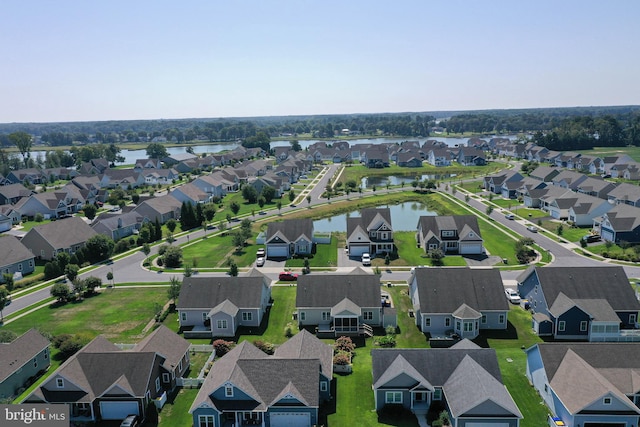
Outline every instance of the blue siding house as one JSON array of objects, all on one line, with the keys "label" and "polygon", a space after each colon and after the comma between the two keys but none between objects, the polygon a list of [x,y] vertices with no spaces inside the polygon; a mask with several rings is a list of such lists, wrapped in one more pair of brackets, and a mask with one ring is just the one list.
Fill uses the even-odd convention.
[{"label": "blue siding house", "polygon": [[557,339],[596,341],[640,341],[640,332],[637,321],[640,304],[636,298],[623,267],[530,267],[518,277],[518,290],[522,298],[528,299],[532,312],[532,327],[539,336],[552,336]]},{"label": "blue siding house", "polygon": [[0,401],[4,401],[22,392],[23,389],[31,384],[35,378],[48,369],[50,365],[50,355],[49,350],[50,342],[35,329],[31,329],[22,335],[14,340],[10,343],[0,343]]},{"label": "blue siding house", "polygon": [[640,359],[630,356],[640,352],[640,343],[540,343],[526,350],[527,360],[526,375],[550,410],[549,425],[555,427],[559,422],[568,427],[623,427],[638,426],[640,419],[640,388],[635,380],[640,373]]}]

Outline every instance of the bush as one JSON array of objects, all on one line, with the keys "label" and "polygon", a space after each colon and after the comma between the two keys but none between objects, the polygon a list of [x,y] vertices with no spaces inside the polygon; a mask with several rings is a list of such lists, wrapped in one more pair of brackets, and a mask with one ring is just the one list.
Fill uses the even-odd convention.
[{"label": "bush", "polygon": [[386,335],[386,336],[379,338],[376,340],[376,344],[384,348],[392,348],[396,346],[396,340],[395,335]]},{"label": "bush", "polygon": [[165,251],[169,248],[169,245],[165,244],[159,246],[158,251],[158,255],[160,256],[164,255]]},{"label": "bush", "polygon": [[35,222],[41,223],[44,219],[43,215],[40,213],[36,213],[34,218]]},{"label": "bush", "polygon": [[213,346],[215,351],[216,357],[221,357],[228,353],[233,347],[235,343],[230,341],[226,341],[222,339],[218,339],[213,342]]},{"label": "bush", "polygon": [[288,323],[286,327],[285,326],[284,334],[286,338],[290,338],[294,336],[293,331],[291,323]]},{"label": "bush", "polygon": [[271,343],[264,341],[260,340],[256,340],[254,343],[255,346],[265,353],[269,355],[273,355],[275,351],[275,345]]},{"label": "bush", "polygon": [[175,246],[170,246],[164,251],[163,259],[165,266],[171,268],[175,268],[179,267],[182,263],[182,248]]},{"label": "bush", "polygon": [[343,336],[336,339],[334,347],[334,352],[337,354],[341,352],[352,353],[355,351],[355,345],[350,337]]},{"label": "bush", "polygon": [[338,352],[333,358],[333,364],[336,365],[347,365],[351,364],[351,354],[346,352]]},{"label": "bush", "polygon": [[129,242],[125,239],[121,239],[115,244],[114,249],[114,253],[119,253],[126,252],[130,247]]}]

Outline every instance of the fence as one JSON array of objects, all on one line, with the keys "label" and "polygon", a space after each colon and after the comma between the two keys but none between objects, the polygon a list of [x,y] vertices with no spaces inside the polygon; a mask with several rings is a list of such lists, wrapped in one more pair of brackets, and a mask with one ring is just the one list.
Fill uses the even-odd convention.
[{"label": "fence", "polygon": [[320,232],[322,233],[314,233],[313,238],[314,243],[323,244],[330,244],[331,242],[332,233],[331,232],[325,233]]},{"label": "fence", "polygon": [[191,389],[196,388],[200,388],[204,382],[205,378],[177,378],[176,381],[177,386],[185,388],[189,388]]},{"label": "fence", "polygon": [[212,352],[215,350],[214,349],[213,345],[200,344],[196,345],[197,344],[191,344],[189,348],[189,351],[194,352]]}]

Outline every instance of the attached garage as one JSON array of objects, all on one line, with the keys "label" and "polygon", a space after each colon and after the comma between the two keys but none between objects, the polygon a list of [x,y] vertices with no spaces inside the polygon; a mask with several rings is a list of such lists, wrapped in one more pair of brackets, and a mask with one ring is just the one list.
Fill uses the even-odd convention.
[{"label": "attached garage", "polygon": [[271,427],[310,427],[311,423],[309,413],[296,413],[280,412],[270,413],[270,423]]},{"label": "attached garage", "polygon": [[359,258],[365,253],[369,253],[370,249],[369,245],[350,245],[349,248],[349,256],[355,258]]},{"label": "attached garage", "polygon": [[482,243],[465,243],[461,242],[459,246],[459,253],[462,254],[482,254],[483,248]]},{"label": "attached garage", "polygon": [[289,255],[288,244],[277,244],[279,245],[271,244],[266,245],[266,254],[267,258],[271,259],[276,258],[288,258]]},{"label": "attached garage", "polygon": [[140,415],[138,403],[137,401],[100,401],[100,410],[102,419],[107,420],[123,420],[129,415],[135,414],[136,415]]},{"label": "attached garage", "polygon": [[610,230],[603,228],[601,230],[601,236],[604,241],[614,241],[614,232]]}]

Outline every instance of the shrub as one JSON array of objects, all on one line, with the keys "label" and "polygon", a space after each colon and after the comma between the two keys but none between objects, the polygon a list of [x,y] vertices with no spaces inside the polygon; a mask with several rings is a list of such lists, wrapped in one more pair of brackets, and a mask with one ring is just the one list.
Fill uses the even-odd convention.
[{"label": "shrub", "polygon": [[228,353],[233,347],[235,343],[230,341],[226,341],[222,339],[218,339],[213,342],[213,346],[217,357],[221,357]]},{"label": "shrub", "polygon": [[265,353],[269,355],[273,355],[275,351],[275,345],[271,343],[265,341],[259,340],[254,341],[254,345]]},{"label": "shrub", "polygon": [[384,348],[392,348],[396,346],[396,340],[395,335],[388,335],[379,338],[376,340],[376,344]]},{"label": "shrub", "polygon": [[171,246],[166,249],[163,256],[164,263],[167,267],[171,268],[175,268],[179,267],[182,263],[182,248],[175,246]]},{"label": "shrub", "polygon": [[351,362],[351,354],[346,352],[338,352],[333,358],[333,364],[336,365],[349,365]]},{"label": "shrub", "polygon": [[115,244],[114,249],[114,253],[121,253],[126,251],[130,248],[128,240],[122,239]]},{"label": "shrub", "polygon": [[397,333],[397,328],[393,326],[390,325],[386,327],[385,330],[386,335],[390,335],[395,336]]},{"label": "shrub", "polygon": [[355,345],[350,337],[343,336],[336,339],[334,347],[334,352],[337,354],[341,352],[353,353],[355,350]]},{"label": "shrub", "polygon": [[294,335],[291,323],[288,323],[286,327],[285,326],[284,334],[286,338],[290,338]]},{"label": "shrub", "polygon": [[36,213],[34,218],[35,222],[42,222],[44,219],[43,215],[40,213]]},{"label": "shrub", "polygon": [[169,245],[163,244],[158,249],[158,255],[160,256],[164,255],[164,254],[168,247],[169,249]]}]

